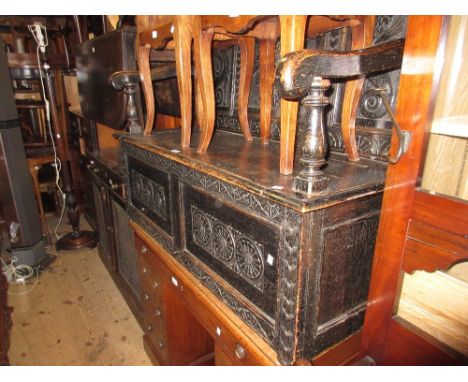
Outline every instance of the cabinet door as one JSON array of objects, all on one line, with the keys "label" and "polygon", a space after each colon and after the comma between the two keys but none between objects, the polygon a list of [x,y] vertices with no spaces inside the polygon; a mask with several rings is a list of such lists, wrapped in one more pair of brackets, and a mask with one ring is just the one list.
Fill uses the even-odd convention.
[{"label": "cabinet door", "polygon": [[99,244],[101,256],[110,268],[115,272],[115,263],[113,253],[113,228],[111,223],[108,198],[108,193],[105,186],[97,179],[93,179],[92,185],[96,210],[97,223],[99,238]]},{"label": "cabinet door", "polygon": [[[431,272],[448,267],[455,262],[468,258],[467,236],[468,232],[468,206],[465,200],[450,197],[419,187],[418,180],[422,174],[425,157],[427,137],[431,127],[434,110],[438,108],[434,103],[441,91],[441,73],[453,59],[447,57],[447,31],[452,20],[438,16],[411,16],[409,20],[400,84],[396,115],[402,129],[411,132],[412,138],[408,151],[397,164],[388,166],[381,217],[374,260],[368,306],[363,334],[363,352],[374,358],[378,364],[434,364],[438,365],[463,363],[463,356],[452,349],[448,350],[435,336],[410,323],[396,313],[404,274],[420,270]],[[466,30],[456,32],[467,37]],[[396,140],[392,139],[392,148],[396,149]]]}]

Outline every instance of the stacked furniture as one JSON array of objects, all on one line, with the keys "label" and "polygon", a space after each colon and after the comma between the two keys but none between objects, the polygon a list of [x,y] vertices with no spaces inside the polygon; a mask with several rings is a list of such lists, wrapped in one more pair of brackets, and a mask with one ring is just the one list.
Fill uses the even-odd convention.
[{"label": "stacked furniture", "polygon": [[[200,150],[206,140],[206,116],[201,116],[202,130],[193,132],[188,143],[186,131],[157,132],[150,135],[128,135],[121,138],[126,186],[127,207],[138,253],[145,334],[143,343],[157,364],[192,365],[198,364],[234,365],[317,364],[337,364],[353,362],[359,355],[360,336],[367,303],[368,286],[381,200],[386,163],[363,158],[357,162],[349,161],[344,153],[331,152],[326,163],[326,134],[322,119],[327,100],[323,94],[329,85],[328,78],[352,78],[396,70],[401,62],[403,42],[396,41],[376,47],[348,53],[328,53],[317,50],[292,53],[281,61],[281,70],[292,62],[291,82],[278,84],[288,98],[304,98],[300,144],[301,151],[292,176],[282,175],[277,166],[282,151],[280,142],[272,141],[267,145],[256,137],[249,142],[240,135],[219,130],[215,133],[207,150]],[[335,98],[334,108],[341,107],[342,98]],[[393,125],[381,121],[385,129]],[[151,56],[147,45],[145,59]]]}]

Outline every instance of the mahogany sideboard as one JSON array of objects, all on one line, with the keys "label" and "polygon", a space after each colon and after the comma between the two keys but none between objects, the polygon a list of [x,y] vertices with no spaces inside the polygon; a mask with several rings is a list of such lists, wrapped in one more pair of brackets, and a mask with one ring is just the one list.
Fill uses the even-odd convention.
[{"label": "mahogany sideboard", "polygon": [[265,147],[256,137],[250,144],[237,134],[217,131],[207,154],[196,154],[198,134],[194,133],[191,147],[181,152],[179,148],[180,131],[155,132],[152,136],[126,135],[121,138],[126,186],[127,206],[131,226],[136,233],[136,244],[139,260],[146,350],[159,364],[209,364],[214,359],[216,364],[293,364],[302,359],[310,360],[359,332],[363,324],[386,166],[380,162],[363,159],[359,162],[349,162],[343,154],[332,153],[324,171],[330,180],[325,191],[306,197],[293,191],[293,178],[278,174],[276,166],[280,143],[272,142]]}]

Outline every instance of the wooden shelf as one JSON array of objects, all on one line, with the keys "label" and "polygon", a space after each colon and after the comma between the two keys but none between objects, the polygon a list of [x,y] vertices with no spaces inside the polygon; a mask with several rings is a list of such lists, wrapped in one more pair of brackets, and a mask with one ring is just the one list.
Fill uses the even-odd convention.
[{"label": "wooden shelf", "polygon": [[468,138],[468,114],[460,115],[440,118],[433,121],[432,126],[431,133],[444,135],[456,137]]}]

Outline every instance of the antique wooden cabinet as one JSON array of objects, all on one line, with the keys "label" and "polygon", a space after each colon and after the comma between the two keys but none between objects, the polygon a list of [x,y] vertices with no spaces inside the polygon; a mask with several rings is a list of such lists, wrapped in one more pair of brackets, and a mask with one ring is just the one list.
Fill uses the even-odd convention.
[{"label": "antique wooden cabinet", "polygon": [[89,183],[96,220],[97,229],[99,233],[99,240],[98,247],[100,256],[137,319],[142,324],[142,316],[140,300],[140,284],[137,263],[137,258],[133,242],[132,232],[128,224],[128,217],[125,205],[125,194],[118,149],[101,149],[97,155],[89,153],[84,159],[86,168],[91,179]]},{"label": "antique wooden cabinet", "polygon": [[[158,261],[175,261],[190,274],[191,283],[200,283],[224,310],[232,312],[274,352],[280,364],[293,364],[299,357],[309,359],[359,331],[364,318],[375,236],[378,223],[385,167],[383,163],[363,159],[356,163],[349,162],[342,154],[332,154],[325,172],[330,179],[329,187],[319,195],[306,198],[292,191],[293,177],[280,176],[275,166],[279,148],[276,142],[264,147],[257,140],[247,144],[240,135],[223,132],[216,133],[208,154],[198,155],[194,149],[179,152],[180,132],[159,132],[151,137],[125,136],[122,141],[127,187],[127,205],[129,216],[148,246],[156,246]],[[143,288],[143,299],[154,299],[153,292]],[[171,354],[158,358],[161,363],[171,363]],[[180,328],[188,323],[171,322]],[[150,335],[146,333],[149,342],[155,347]],[[142,264],[151,260],[141,258]],[[197,143],[195,133],[193,145]]]}]

